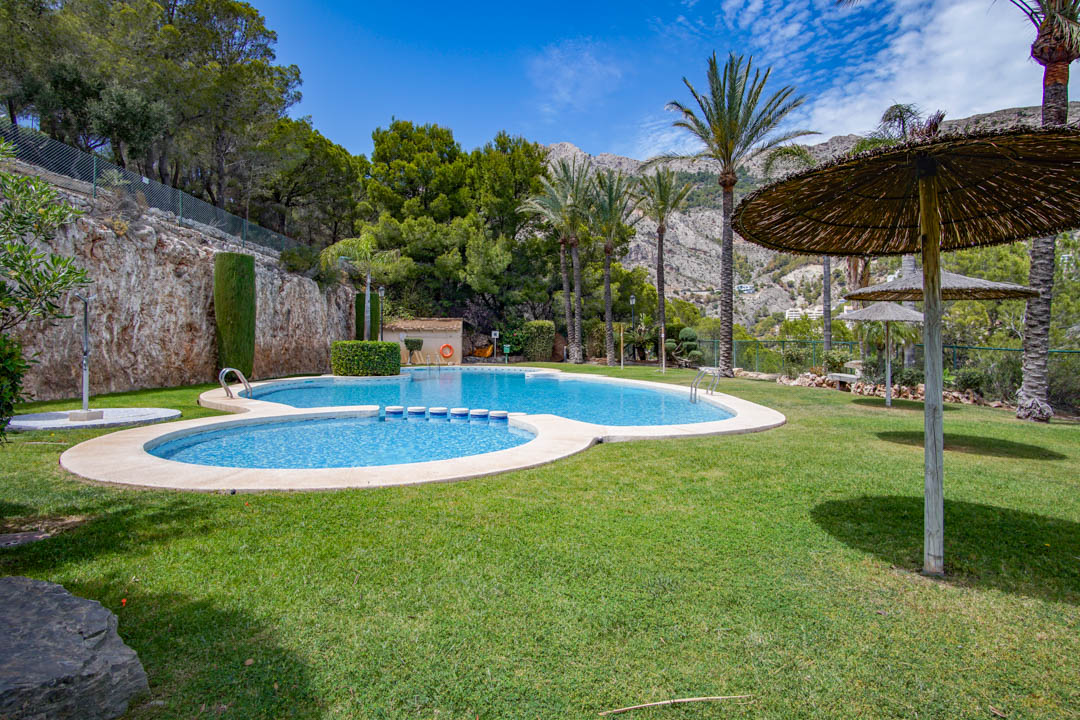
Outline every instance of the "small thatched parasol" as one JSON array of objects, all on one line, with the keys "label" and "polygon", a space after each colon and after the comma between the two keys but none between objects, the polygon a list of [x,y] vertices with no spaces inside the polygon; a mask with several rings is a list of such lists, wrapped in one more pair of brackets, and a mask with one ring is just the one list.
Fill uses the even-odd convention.
[{"label": "small thatched parasol", "polygon": [[[942,300],[992,300],[1026,298],[1036,296],[1038,292],[1028,287],[1011,283],[995,282],[961,275],[941,270],[941,292]],[[923,301],[923,279],[921,274],[907,274],[885,283],[858,289],[846,294],[845,299],[861,301]]]},{"label": "small thatched parasol", "polygon": [[944,136],[927,141],[877,149],[799,173],[762,188],[743,199],[735,213],[734,227],[744,239],[772,248],[795,253],[842,255],[885,255],[921,252],[923,257],[925,381],[925,514],[924,573],[943,574],[943,463],[940,251],[1009,242],[1080,227],[1080,131],[1065,127]]},{"label": "small thatched parasol", "polygon": [[837,319],[845,321],[868,322],[883,322],[885,327],[885,347],[886,367],[885,380],[886,388],[885,403],[886,407],[891,407],[892,389],[891,356],[890,322],[898,322],[923,323],[923,314],[892,302],[878,302],[861,309],[841,314]]}]

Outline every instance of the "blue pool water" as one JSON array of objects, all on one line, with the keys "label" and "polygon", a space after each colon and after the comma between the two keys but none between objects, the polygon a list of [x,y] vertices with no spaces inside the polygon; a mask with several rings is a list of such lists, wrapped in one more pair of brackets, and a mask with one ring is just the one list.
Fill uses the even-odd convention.
[{"label": "blue pool water", "polygon": [[732,417],[731,413],[707,402],[690,403],[686,395],[651,388],[545,375],[526,377],[526,371],[487,371],[419,370],[408,373],[409,377],[372,380],[322,379],[280,386],[264,386],[254,390],[253,398],[303,408],[358,405],[386,405],[481,408],[538,414],[550,414],[590,423],[615,426],[680,424],[722,420]]},{"label": "blue pool water", "polygon": [[155,456],[180,462],[227,467],[296,469],[358,467],[439,460],[497,451],[524,444],[535,437],[529,432],[507,426],[507,421],[393,420],[370,418],[325,418],[271,422],[228,427],[194,434],[163,443],[148,450]]}]

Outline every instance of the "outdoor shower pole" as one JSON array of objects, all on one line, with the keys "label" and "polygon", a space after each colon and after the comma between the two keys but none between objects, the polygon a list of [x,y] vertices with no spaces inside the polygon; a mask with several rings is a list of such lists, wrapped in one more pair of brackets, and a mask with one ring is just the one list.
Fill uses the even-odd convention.
[{"label": "outdoor shower pole", "polygon": [[88,359],[90,353],[88,331],[88,312],[89,302],[97,296],[92,295],[86,296],[76,293],[74,295],[84,303],[83,323],[82,356],[82,409],[84,412],[88,411],[89,385]]}]

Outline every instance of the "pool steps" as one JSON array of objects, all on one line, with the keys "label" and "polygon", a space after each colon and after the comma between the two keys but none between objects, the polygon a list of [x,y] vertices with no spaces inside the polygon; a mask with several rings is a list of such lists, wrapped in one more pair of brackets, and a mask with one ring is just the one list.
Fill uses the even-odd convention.
[{"label": "pool steps", "polygon": [[386,420],[399,420],[403,419],[418,420],[424,419],[431,420],[449,420],[457,422],[479,422],[496,421],[507,422],[510,415],[520,415],[524,413],[511,413],[507,411],[482,409],[434,407],[390,405],[384,407]]}]

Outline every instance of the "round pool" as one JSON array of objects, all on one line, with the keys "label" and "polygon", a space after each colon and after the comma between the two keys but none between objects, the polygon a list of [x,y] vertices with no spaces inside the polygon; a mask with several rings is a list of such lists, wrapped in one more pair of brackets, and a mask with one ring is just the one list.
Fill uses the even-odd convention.
[{"label": "round pool", "polygon": [[149,453],[159,458],[198,465],[266,469],[302,469],[363,467],[423,462],[483,454],[516,447],[534,439],[533,433],[510,426],[506,420],[452,420],[445,418],[388,419],[377,417],[330,417],[278,420],[254,423],[225,423],[222,427],[171,438],[145,447]]},{"label": "round pool", "polygon": [[310,380],[273,382],[254,388],[252,398],[300,408],[334,407],[359,405],[485,408],[532,414],[549,414],[599,425],[618,426],[668,425],[719,421],[733,417],[733,413],[711,402],[691,402],[685,392],[638,385],[546,372],[460,368],[454,369],[419,369],[405,372],[403,376],[387,378],[319,378]]}]

